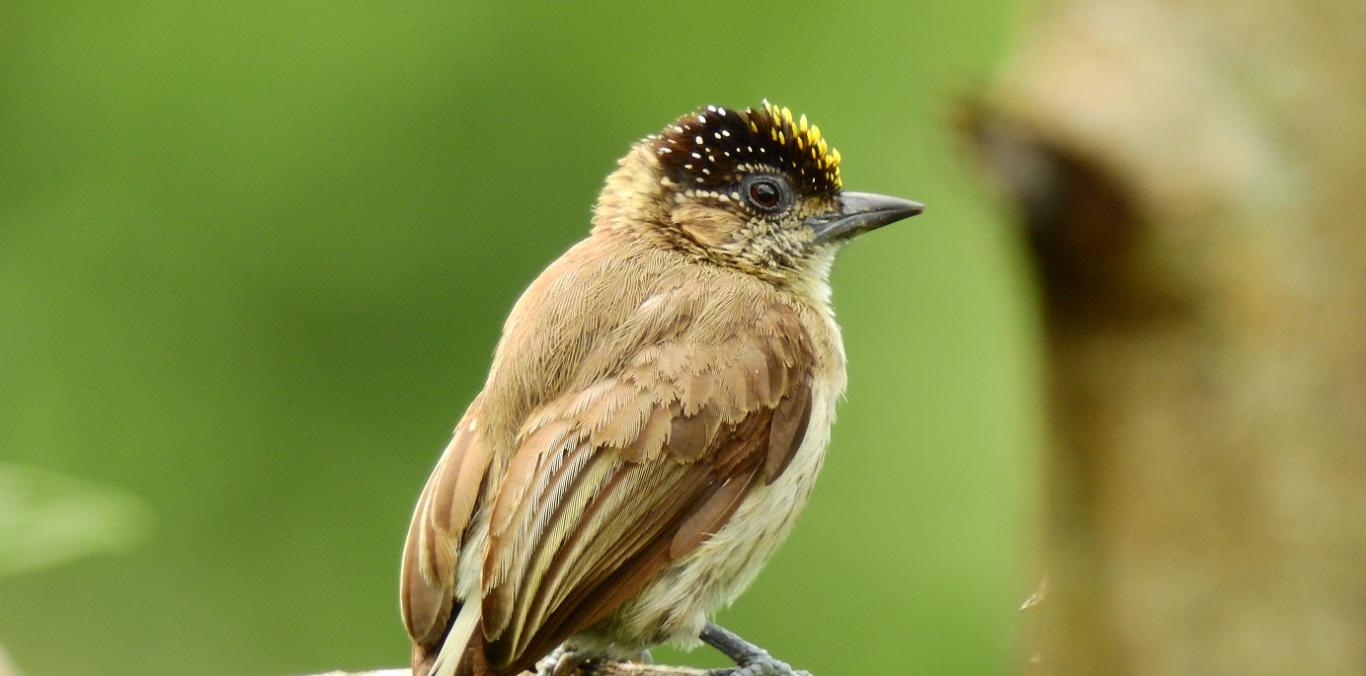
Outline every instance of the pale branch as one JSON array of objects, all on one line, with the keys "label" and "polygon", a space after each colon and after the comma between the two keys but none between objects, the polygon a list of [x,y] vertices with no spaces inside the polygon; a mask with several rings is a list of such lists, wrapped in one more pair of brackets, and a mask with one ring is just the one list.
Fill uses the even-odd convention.
[{"label": "pale branch", "polygon": [[[689,667],[644,664],[631,662],[602,662],[585,664],[576,671],[573,676],[721,676],[733,670],[728,669],[714,670],[706,670]],[[411,671],[404,668],[359,672],[334,671],[316,676],[411,676]]]},{"label": "pale branch", "polygon": [[724,670],[710,671],[687,667],[664,665],[654,665],[631,662],[605,662],[601,663],[591,663],[580,668],[579,676],[702,676],[727,672],[731,670]]},{"label": "pale branch", "polygon": [[[708,670],[680,666],[658,665],[636,662],[604,660],[589,660],[582,663],[571,673],[564,676],[732,676],[742,670],[738,668],[727,668]],[[737,634],[714,623],[708,623],[700,634],[700,639],[740,664],[753,664],[757,662],[766,662],[796,676],[811,676],[809,672],[792,670],[788,665],[772,659],[766,651],[745,640]],[[378,671],[351,673],[337,671],[318,676],[411,676],[410,669],[393,669]]]}]

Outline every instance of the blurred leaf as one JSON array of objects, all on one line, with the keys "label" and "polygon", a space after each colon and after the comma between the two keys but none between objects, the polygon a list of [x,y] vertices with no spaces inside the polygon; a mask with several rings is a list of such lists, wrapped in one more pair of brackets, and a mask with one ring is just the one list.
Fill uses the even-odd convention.
[{"label": "blurred leaf", "polygon": [[151,512],[141,500],[123,491],[43,470],[0,464],[0,577],[52,566],[85,556],[102,553],[127,551],[147,538],[152,520]]},{"label": "blurred leaf", "polygon": [[3,646],[0,646],[0,676],[21,676],[21,672],[10,661],[8,653],[4,650]]}]

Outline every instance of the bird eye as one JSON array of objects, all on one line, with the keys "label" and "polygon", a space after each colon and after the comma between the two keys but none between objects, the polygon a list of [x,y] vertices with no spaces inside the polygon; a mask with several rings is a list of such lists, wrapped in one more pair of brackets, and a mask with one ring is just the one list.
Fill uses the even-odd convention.
[{"label": "bird eye", "polygon": [[754,176],[746,179],[743,192],[747,202],[752,207],[761,211],[774,211],[785,205],[788,192],[785,185],[778,178],[771,176]]}]

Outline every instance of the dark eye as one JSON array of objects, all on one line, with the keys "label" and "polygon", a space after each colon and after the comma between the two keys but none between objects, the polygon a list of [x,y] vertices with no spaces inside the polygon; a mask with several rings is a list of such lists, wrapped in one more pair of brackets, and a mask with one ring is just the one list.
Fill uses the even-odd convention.
[{"label": "dark eye", "polygon": [[749,187],[749,198],[758,206],[768,209],[777,206],[781,196],[778,188],[772,181],[762,180],[753,182]]},{"label": "dark eye", "polygon": [[773,176],[752,176],[746,178],[742,187],[742,193],[746,201],[751,207],[761,211],[774,211],[786,206],[788,192],[787,187],[781,179]]}]

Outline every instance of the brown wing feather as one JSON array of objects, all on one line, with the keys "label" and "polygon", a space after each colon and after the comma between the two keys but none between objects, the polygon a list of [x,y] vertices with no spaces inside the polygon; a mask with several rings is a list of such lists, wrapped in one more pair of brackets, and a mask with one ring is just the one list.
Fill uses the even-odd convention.
[{"label": "brown wing feather", "polygon": [[505,482],[494,499],[493,520],[483,571],[483,630],[489,662],[502,673],[525,668],[566,638],[598,622],[646,586],[669,562],[688,553],[723,526],[752,487],[781,473],[801,443],[810,415],[810,343],[795,315],[778,310],[727,340],[706,344],[681,339],[641,350],[622,372],[560,397],[529,415]]},{"label": "brown wing feather", "polygon": [[766,482],[771,483],[785,470],[795,454],[809,425],[812,408],[812,401],[809,380],[803,379],[793,384],[791,391],[782,396],[771,419],[769,432],[767,436],[768,445],[763,474]]},{"label": "brown wing feather", "polygon": [[476,425],[481,400],[475,399],[457,426],[450,441],[424,489],[415,510],[404,549],[400,585],[401,612],[408,632],[418,649],[430,651],[438,648],[454,610],[457,558],[462,538],[474,512],[487,468],[492,456],[488,444],[482,442]]}]

